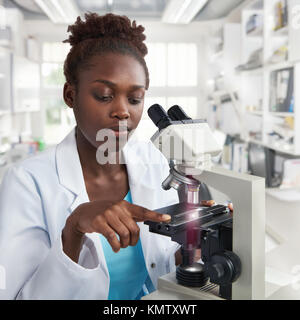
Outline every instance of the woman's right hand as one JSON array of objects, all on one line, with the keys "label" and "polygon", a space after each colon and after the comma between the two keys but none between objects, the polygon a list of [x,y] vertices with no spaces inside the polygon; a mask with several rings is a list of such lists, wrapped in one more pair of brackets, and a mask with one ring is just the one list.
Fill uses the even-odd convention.
[{"label": "woman's right hand", "polygon": [[107,240],[111,246],[114,252],[118,252],[122,248],[136,245],[139,239],[139,229],[137,222],[149,220],[156,222],[165,222],[170,220],[171,216],[155,212],[123,200],[114,204],[107,201],[96,201],[80,204],[68,218],[62,233],[63,250],[73,261],[78,262],[79,254],[81,250],[83,234],[96,232],[102,234]]}]

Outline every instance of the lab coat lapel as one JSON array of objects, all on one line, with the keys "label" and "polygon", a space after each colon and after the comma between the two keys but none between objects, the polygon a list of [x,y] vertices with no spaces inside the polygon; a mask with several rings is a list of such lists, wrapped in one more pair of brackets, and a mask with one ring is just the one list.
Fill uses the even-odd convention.
[{"label": "lab coat lapel", "polygon": [[76,143],[75,136],[75,129],[73,129],[61,143],[57,146],[56,155],[58,177],[61,185],[63,186],[75,195],[74,201],[71,205],[71,209],[73,210],[83,201],[88,202],[83,174]]},{"label": "lab coat lapel", "polygon": [[[75,136],[75,128],[69,134],[57,147],[56,156],[57,170],[60,183],[71,193],[73,194],[73,201],[70,202],[69,211],[69,215],[81,204],[89,201],[84,180],[83,173],[79,157]],[[100,239],[98,233],[91,233],[85,235],[93,240],[98,252],[99,256],[99,260],[103,270],[106,277],[109,278],[109,276],[105,258],[104,259],[104,254]]]}]

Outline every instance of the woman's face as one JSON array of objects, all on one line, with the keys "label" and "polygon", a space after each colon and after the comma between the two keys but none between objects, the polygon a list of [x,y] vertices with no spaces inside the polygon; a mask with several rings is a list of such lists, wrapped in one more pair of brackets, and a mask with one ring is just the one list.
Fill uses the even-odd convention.
[{"label": "woman's face", "polygon": [[[92,57],[89,62],[87,67],[79,71],[77,88],[76,92],[73,86],[66,84],[64,90],[64,95],[66,103],[73,108],[78,128],[87,140],[96,148],[104,142],[96,141],[97,132],[102,129],[112,129],[117,140],[126,135],[136,128],[141,118],[143,110],[146,81],[146,76],[143,66],[134,58],[128,55],[124,55],[113,53],[108,53],[101,55]],[[121,124],[121,128],[119,132],[119,124]],[[126,123],[126,128],[122,127]]]}]

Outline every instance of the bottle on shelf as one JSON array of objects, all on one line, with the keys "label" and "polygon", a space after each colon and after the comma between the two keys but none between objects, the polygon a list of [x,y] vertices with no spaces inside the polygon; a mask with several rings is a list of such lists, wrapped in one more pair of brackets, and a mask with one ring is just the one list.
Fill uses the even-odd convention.
[{"label": "bottle on shelf", "polygon": [[281,29],[288,25],[288,5],[287,0],[281,0],[277,2],[275,6],[275,25],[274,30],[276,31]]}]

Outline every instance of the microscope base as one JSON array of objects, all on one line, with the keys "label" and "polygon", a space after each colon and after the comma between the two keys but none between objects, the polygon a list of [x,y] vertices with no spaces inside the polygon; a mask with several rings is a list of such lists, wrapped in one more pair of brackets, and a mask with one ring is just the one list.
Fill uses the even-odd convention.
[{"label": "microscope base", "polygon": [[157,284],[158,289],[152,293],[143,297],[142,300],[224,300],[218,296],[219,286],[209,283],[203,287],[200,288],[188,287],[183,286],[177,283],[176,276],[176,272],[172,272],[163,276],[158,279],[158,286]]}]

